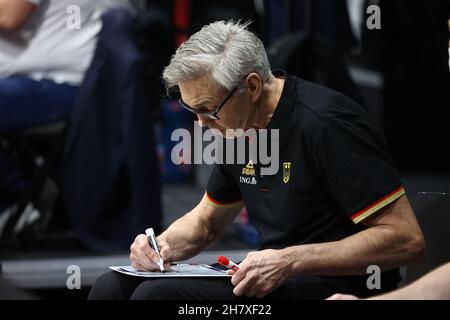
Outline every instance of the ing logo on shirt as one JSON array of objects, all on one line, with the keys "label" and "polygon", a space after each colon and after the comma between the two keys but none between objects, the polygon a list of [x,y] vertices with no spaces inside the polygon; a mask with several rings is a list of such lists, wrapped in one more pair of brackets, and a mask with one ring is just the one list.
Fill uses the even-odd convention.
[{"label": "ing logo on shirt", "polygon": [[283,165],[283,181],[286,185],[290,179],[290,176],[291,162],[284,162]]},{"label": "ing logo on shirt", "polygon": [[257,182],[255,176],[256,175],[254,166],[252,160],[250,160],[247,165],[243,168],[242,169],[242,174],[240,177],[240,183],[255,185],[257,184]]}]

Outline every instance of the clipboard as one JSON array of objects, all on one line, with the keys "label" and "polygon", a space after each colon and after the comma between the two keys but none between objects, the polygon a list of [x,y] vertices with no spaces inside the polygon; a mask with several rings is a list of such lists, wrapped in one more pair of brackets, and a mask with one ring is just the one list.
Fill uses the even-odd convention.
[{"label": "clipboard", "polygon": [[150,278],[162,278],[191,277],[208,277],[212,278],[216,277],[223,278],[231,277],[231,275],[227,275],[225,271],[210,265],[202,264],[173,264],[170,271],[160,272],[162,271],[155,271],[149,272],[139,271],[130,266],[110,266],[109,268],[114,271],[131,276]]}]

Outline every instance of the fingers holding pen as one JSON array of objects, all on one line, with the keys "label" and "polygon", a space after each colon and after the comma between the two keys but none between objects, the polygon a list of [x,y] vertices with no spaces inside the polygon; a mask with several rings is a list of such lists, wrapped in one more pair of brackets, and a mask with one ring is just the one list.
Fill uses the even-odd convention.
[{"label": "fingers holding pen", "polygon": [[130,258],[133,267],[137,269],[135,266],[139,267],[144,271],[153,271],[159,269],[158,264],[159,258],[155,251],[150,247],[147,237],[143,234],[141,234],[136,237],[134,242],[130,247]]}]

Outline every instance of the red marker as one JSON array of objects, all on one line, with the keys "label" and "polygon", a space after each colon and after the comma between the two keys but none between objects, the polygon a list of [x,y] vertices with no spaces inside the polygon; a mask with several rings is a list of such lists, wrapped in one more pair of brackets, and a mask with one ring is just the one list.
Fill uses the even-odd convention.
[{"label": "red marker", "polygon": [[219,256],[217,260],[219,264],[220,264],[234,271],[236,271],[240,268],[239,267],[238,265],[227,258],[223,256]]}]

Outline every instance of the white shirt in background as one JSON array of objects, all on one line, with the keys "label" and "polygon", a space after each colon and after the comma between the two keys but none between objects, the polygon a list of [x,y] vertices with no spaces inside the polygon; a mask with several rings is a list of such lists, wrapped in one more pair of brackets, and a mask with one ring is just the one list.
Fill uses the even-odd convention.
[{"label": "white shirt in background", "polygon": [[[36,5],[36,7],[25,24],[18,30],[11,33],[0,32],[0,79],[15,74],[24,74],[36,80],[49,79],[59,83],[67,83],[78,86],[82,81],[85,73],[91,62],[96,46],[98,33],[101,29],[101,15],[110,8],[123,7],[135,13],[136,4],[134,1],[118,0],[25,0]],[[68,29],[68,20],[72,21],[70,12],[67,8],[74,5],[80,7],[80,29]]]}]

